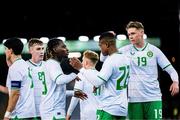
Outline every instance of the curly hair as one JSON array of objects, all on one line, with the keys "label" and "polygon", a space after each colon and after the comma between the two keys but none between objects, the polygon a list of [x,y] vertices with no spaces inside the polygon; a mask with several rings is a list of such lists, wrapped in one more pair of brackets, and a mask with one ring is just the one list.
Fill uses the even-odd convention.
[{"label": "curly hair", "polygon": [[55,53],[54,48],[55,48],[60,44],[64,42],[60,39],[54,38],[52,38],[52,40],[51,38],[47,44],[45,55],[45,60],[52,58],[56,57],[55,56]]}]

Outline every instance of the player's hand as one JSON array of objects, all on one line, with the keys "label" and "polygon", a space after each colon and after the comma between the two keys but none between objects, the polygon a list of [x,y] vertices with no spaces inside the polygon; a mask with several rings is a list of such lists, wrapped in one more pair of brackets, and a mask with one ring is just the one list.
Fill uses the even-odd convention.
[{"label": "player's hand", "polygon": [[73,80],[77,81],[81,81],[81,80],[78,76]]},{"label": "player's hand", "polygon": [[96,93],[96,91],[98,88],[94,86],[93,87],[93,93]]},{"label": "player's hand", "polygon": [[11,120],[8,118],[4,117],[4,119],[2,120]]},{"label": "player's hand", "polygon": [[169,91],[171,91],[171,95],[173,96],[179,93],[179,83],[177,82],[173,82],[170,87]]},{"label": "player's hand", "polygon": [[79,70],[82,68],[82,64],[80,60],[77,58],[74,57],[70,59],[70,64],[74,69]]},{"label": "player's hand", "polygon": [[67,114],[66,116],[66,120],[70,120],[71,118],[71,116]]},{"label": "player's hand", "polygon": [[80,98],[82,100],[86,100],[88,98],[87,94],[83,93],[85,92],[79,91],[75,91],[74,93],[74,97]]}]

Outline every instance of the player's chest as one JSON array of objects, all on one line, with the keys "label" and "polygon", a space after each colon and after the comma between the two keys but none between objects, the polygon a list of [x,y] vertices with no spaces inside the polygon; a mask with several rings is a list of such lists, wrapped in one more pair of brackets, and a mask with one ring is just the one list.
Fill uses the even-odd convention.
[{"label": "player's chest", "polygon": [[131,62],[132,64],[138,66],[142,67],[151,66],[151,65],[156,63],[156,59],[155,54],[153,51],[149,50],[145,51],[132,51],[130,52]]}]

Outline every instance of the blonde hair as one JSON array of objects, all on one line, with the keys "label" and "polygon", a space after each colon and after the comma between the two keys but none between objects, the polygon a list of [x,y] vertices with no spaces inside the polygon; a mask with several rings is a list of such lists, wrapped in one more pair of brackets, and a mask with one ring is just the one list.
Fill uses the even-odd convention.
[{"label": "blonde hair", "polygon": [[28,43],[28,46],[29,48],[36,44],[37,45],[43,45],[43,42],[38,38],[31,38]]},{"label": "blonde hair", "polygon": [[99,59],[99,55],[95,52],[90,50],[86,50],[83,54],[83,56],[91,60],[91,62],[95,65],[96,65]]},{"label": "blonde hair", "polygon": [[144,27],[142,23],[137,21],[131,21],[127,24],[126,29],[127,30],[130,28],[143,29],[144,31]]}]

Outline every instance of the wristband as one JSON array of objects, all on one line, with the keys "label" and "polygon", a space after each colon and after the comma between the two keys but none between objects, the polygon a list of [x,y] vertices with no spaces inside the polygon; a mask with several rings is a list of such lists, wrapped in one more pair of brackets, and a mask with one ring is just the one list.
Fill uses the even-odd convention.
[{"label": "wristband", "polygon": [[11,112],[7,111],[6,112],[4,116],[6,118],[10,118],[11,116]]}]

